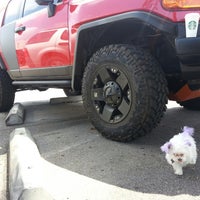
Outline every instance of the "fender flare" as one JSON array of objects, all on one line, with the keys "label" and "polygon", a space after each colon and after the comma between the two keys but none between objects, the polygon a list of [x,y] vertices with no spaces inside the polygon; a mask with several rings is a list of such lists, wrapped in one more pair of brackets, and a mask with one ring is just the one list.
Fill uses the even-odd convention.
[{"label": "fender flare", "polygon": [[73,69],[72,74],[72,88],[75,90],[79,90],[79,92],[81,87],[80,82],[81,82],[80,77],[82,76],[82,72],[79,68],[79,65],[80,66],[78,62],[79,58],[79,46],[81,42],[81,35],[84,31],[97,27],[104,25],[110,24],[115,22],[119,22],[125,20],[129,20],[131,19],[136,21],[140,21],[144,24],[158,30],[167,34],[177,35],[176,34],[176,24],[171,21],[157,15],[153,13],[142,11],[132,11],[134,12],[129,12],[112,16],[86,23],[80,26],[77,33],[77,36],[74,55]]},{"label": "fender flare", "polygon": [[3,60],[1,54],[0,57],[0,69],[7,71],[6,65],[5,64]]}]

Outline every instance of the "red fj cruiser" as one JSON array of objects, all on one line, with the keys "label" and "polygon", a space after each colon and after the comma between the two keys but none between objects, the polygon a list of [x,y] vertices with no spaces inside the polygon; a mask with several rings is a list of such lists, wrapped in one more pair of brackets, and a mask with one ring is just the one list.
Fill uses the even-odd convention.
[{"label": "red fj cruiser", "polygon": [[[186,108],[195,109],[200,109],[200,31],[196,32],[198,36],[186,37],[185,18],[186,13],[200,13],[200,0],[53,0],[2,0],[0,6],[0,111],[6,111],[12,107],[16,91],[31,89],[43,90],[50,88],[63,88],[67,95],[73,95],[82,93],[84,107],[92,123],[105,137],[118,141],[129,141],[152,130],[160,121],[166,108],[168,98],[176,101]],[[192,31],[198,27],[198,21],[192,19],[188,27]]]}]

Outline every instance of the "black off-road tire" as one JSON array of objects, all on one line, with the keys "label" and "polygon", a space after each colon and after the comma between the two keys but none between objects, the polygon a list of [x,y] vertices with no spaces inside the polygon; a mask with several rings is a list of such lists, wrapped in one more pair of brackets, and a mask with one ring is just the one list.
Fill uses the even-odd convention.
[{"label": "black off-road tire", "polygon": [[167,98],[167,84],[165,76],[159,65],[150,53],[141,48],[127,45],[110,45],[102,48],[95,53],[89,61],[85,70],[82,87],[83,103],[87,113],[92,123],[101,134],[107,138],[117,141],[124,142],[130,141],[137,137],[150,132],[160,121],[166,108]]},{"label": "black off-road tire", "polygon": [[178,102],[180,105],[189,110],[200,110],[200,98],[194,98],[196,99],[192,99],[187,101],[182,102]]},{"label": "black off-road tire", "polygon": [[15,96],[15,91],[12,85],[12,82],[9,76],[6,71],[2,70],[0,70],[0,112],[5,112],[9,110],[13,105]]}]

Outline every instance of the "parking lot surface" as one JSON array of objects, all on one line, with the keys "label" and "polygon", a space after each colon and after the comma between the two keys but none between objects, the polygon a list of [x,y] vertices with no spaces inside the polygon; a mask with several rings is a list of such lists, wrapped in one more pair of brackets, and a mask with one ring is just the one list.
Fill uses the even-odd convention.
[{"label": "parking lot surface", "polygon": [[[90,123],[83,108],[81,101],[71,101],[67,103],[58,103],[50,104],[50,98],[60,97],[64,97],[64,93],[59,90],[49,90],[45,92],[30,91],[17,93],[15,102],[21,102],[25,109],[25,120],[23,125],[13,126],[6,127],[5,122],[6,113],[0,113],[0,176],[5,178],[0,180],[0,185],[5,184],[0,190],[1,200],[7,199],[6,192],[6,172],[5,167],[8,150],[9,135],[15,127],[27,127],[31,132],[43,158],[56,165],[76,174],[107,185],[109,187],[114,187],[116,193],[122,190],[126,192],[135,199],[152,199],[185,199],[187,200],[200,199],[200,192],[199,188],[200,182],[200,159],[195,166],[184,168],[184,176],[177,176],[173,174],[173,170],[167,163],[162,152],[160,150],[160,146],[180,131],[184,125],[195,127],[195,139],[197,143],[197,148],[200,149],[200,125],[199,121],[200,115],[200,111],[190,111],[183,108],[173,102],[169,102],[167,111],[159,126],[146,136],[137,139],[130,143],[121,143],[108,140],[101,136]],[[74,193],[78,192],[81,188],[74,188]],[[65,199],[74,199],[69,195]],[[94,200],[94,193],[92,197],[89,195]],[[108,195],[107,199],[111,199]],[[102,195],[105,192],[101,191]],[[84,199],[88,198],[84,196]]]}]

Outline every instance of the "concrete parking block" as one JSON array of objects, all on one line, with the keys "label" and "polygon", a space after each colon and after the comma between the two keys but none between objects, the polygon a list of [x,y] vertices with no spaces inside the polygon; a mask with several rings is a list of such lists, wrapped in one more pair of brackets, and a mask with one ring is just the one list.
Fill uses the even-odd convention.
[{"label": "concrete parking block", "polygon": [[9,162],[9,188],[10,200],[28,200],[32,199],[37,200],[50,200],[54,199],[43,189],[43,176],[42,159],[39,152],[37,147],[28,129],[24,128],[18,128],[13,131],[10,136]]},{"label": "concrete parking block", "polygon": [[50,104],[54,104],[67,103],[75,103],[83,101],[82,100],[82,96],[78,95],[80,96],[72,96],[66,97],[52,98],[50,100]]},{"label": "concrete parking block", "polygon": [[23,104],[17,103],[15,104],[14,105],[9,112],[5,120],[6,125],[9,126],[23,124],[24,120],[24,116],[25,112],[24,107],[21,105]]}]

